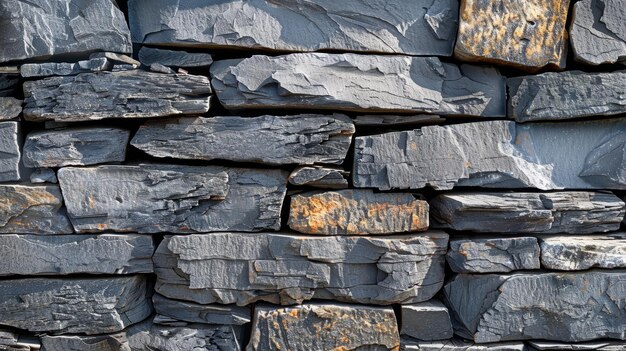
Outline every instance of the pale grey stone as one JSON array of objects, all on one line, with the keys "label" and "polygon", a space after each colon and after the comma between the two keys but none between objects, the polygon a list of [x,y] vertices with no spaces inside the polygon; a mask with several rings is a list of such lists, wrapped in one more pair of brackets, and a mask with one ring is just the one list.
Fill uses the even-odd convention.
[{"label": "pale grey stone", "polygon": [[45,168],[37,169],[32,171],[30,175],[30,179],[31,183],[37,184],[42,183],[51,183],[55,184],[58,182],[55,171],[51,169]]},{"label": "pale grey stone", "polygon": [[448,309],[438,300],[434,299],[432,300],[415,304],[401,305],[401,325],[400,334],[427,341],[449,339],[453,337],[453,331]]},{"label": "pale grey stone", "polygon": [[252,315],[251,308],[232,305],[223,305],[213,304],[207,305],[187,301],[173,300],[156,293],[153,297],[153,303],[155,310],[162,318],[166,317],[174,320],[192,323],[198,323],[220,325],[243,325],[251,322]]},{"label": "pale grey stone", "polygon": [[0,328],[0,350],[5,351],[39,351],[41,346],[39,338],[30,336],[22,335],[15,331],[7,329]]},{"label": "pale grey stone", "polygon": [[359,115],[354,118],[354,123],[356,126],[373,127],[397,127],[412,125],[427,125],[440,124],[445,122],[445,118],[435,115],[412,115],[408,116],[398,115]]},{"label": "pale grey stone", "polygon": [[422,341],[408,337],[402,337],[400,350],[405,351],[486,351],[527,351],[527,349],[523,342],[508,342],[504,343],[478,344],[458,338],[441,341]]},{"label": "pale grey stone", "polygon": [[472,236],[464,238],[455,238],[450,240],[450,247],[446,255],[446,259],[453,272],[460,273],[504,273],[519,270],[527,270],[540,269],[540,257],[541,253],[537,238],[533,237],[501,237],[485,238]]},{"label": "pale grey stone", "polygon": [[172,74],[176,73],[174,70],[159,63],[154,63],[149,66],[150,70],[150,71],[155,72],[168,74]]},{"label": "pale grey stone", "polygon": [[626,348],[626,342],[612,341],[594,341],[574,344],[557,342],[532,340],[527,343],[530,345],[529,351],[533,351],[537,350],[542,351],[548,350],[571,351],[586,351],[590,350],[597,351],[624,351]]},{"label": "pale grey stone", "polygon": [[541,262],[544,267],[548,269],[563,270],[567,271],[576,270],[584,270],[596,267],[599,268],[626,268],[626,233],[615,233],[615,234],[587,236],[552,236],[540,238],[541,254]]},{"label": "pale grey stone", "polygon": [[304,166],[298,168],[291,172],[288,180],[290,184],[294,185],[316,187],[314,188],[337,189],[341,189],[348,188],[349,184],[348,182],[349,172],[342,169],[333,168],[321,166]]},{"label": "pale grey stone", "polygon": [[125,64],[132,65],[136,68],[140,66],[140,62],[127,55],[117,53],[113,52],[96,52],[90,55],[90,59],[105,58],[109,61],[120,64]]},{"label": "pale grey stone", "polygon": [[0,120],[9,120],[18,117],[22,111],[22,100],[12,97],[0,97]]},{"label": "pale grey stone", "polygon": [[113,72],[128,71],[133,71],[137,69],[138,67],[137,65],[131,64],[114,64],[112,70]]},{"label": "pale grey stone", "polygon": [[109,70],[112,66],[106,58],[95,58],[93,59],[80,61],[72,63],[66,62],[62,62],[58,63],[54,62],[37,63],[25,64],[20,66],[20,73],[22,77],[36,77],[59,76],[75,75],[79,73],[104,71]]},{"label": "pale grey stone", "polygon": [[59,335],[55,336],[51,335],[43,335],[41,338],[42,351],[131,351],[128,341],[124,332],[118,332],[120,333],[95,335]]},{"label": "pale grey stone", "polygon": [[143,46],[140,50],[138,54],[139,59],[143,65],[148,66],[154,63],[158,63],[168,67],[193,68],[208,68],[213,62],[211,55],[204,53],[197,53],[175,50],[168,50]]},{"label": "pale grey stone", "polygon": [[19,181],[21,177],[20,161],[21,157],[21,131],[19,122],[9,121],[7,122],[0,122],[0,182]]}]

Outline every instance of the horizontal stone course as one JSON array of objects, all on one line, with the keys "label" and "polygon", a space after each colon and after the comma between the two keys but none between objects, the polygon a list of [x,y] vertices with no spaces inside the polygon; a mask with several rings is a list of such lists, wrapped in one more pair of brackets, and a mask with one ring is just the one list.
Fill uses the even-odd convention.
[{"label": "horizontal stone course", "polygon": [[593,268],[605,268],[609,269],[618,268],[626,268],[626,233],[620,232],[615,234],[584,236],[553,236],[541,237],[539,241],[541,248],[541,263],[546,269],[570,271],[579,270],[585,270]]},{"label": "horizontal stone course", "polygon": [[540,261],[541,253],[537,238],[533,237],[483,237],[470,236],[462,238],[454,238],[450,240],[450,246],[446,255],[446,260],[452,271],[459,273],[496,273],[500,272],[504,273],[519,270],[527,270],[540,269],[541,265]]}]

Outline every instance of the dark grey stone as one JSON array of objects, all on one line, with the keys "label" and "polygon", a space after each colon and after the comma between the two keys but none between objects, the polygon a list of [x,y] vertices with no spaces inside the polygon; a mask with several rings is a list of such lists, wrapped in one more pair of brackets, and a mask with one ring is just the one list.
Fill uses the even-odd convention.
[{"label": "dark grey stone", "polygon": [[80,61],[73,63],[63,62],[59,63],[53,62],[37,63],[25,64],[20,66],[20,73],[22,77],[36,77],[59,76],[75,75],[80,73],[104,71],[109,70],[112,66],[106,58],[95,58],[93,59]]},{"label": "dark grey stone", "polygon": [[55,336],[49,335],[44,335],[41,337],[42,351],[131,351],[128,341],[124,332],[119,332],[119,333],[95,335],[59,335]]},{"label": "dark grey stone", "polygon": [[7,122],[0,122],[0,182],[17,181],[21,179],[20,159],[21,157],[21,130],[18,122],[9,121]]},{"label": "dark grey stone", "polygon": [[449,339],[453,337],[453,331],[448,309],[438,300],[434,299],[432,300],[416,304],[401,305],[401,325],[400,334],[427,341]]},{"label": "dark grey stone", "polygon": [[543,266],[548,269],[571,271],[572,270],[585,270],[596,267],[599,268],[626,268],[626,233],[621,232],[615,234],[587,236],[552,236],[540,238],[541,254],[541,262]]},{"label": "dark grey stone", "polygon": [[341,189],[348,188],[349,184],[348,182],[349,172],[342,169],[333,168],[321,166],[304,166],[298,168],[291,172],[288,180],[290,184],[295,185],[329,189]]},{"label": "dark grey stone", "polygon": [[541,351],[549,350],[568,351],[586,351],[590,350],[597,351],[624,351],[626,348],[626,342],[610,341],[605,340],[571,344],[572,343],[566,343],[546,341],[541,341],[533,340],[528,342],[530,351],[540,350]]},{"label": "dark grey stone", "polygon": [[156,293],[153,297],[153,303],[155,310],[162,319],[168,318],[174,320],[192,323],[198,323],[220,325],[243,325],[251,322],[252,315],[251,307],[243,307],[232,305],[223,305],[213,304],[209,305],[171,299]]},{"label": "dark grey stone", "polygon": [[5,351],[39,351],[41,346],[39,339],[40,338],[21,335],[17,332],[12,330],[0,328],[0,350]]},{"label": "dark grey stone", "polygon": [[195,68],[208,68],[213,62],[211,55],[204,53],[194,53],[176,50],[169,50],[147,47],[143,46],[140,50],[138,54],[139,59],[143,65],[150,66],[154,63],[158,63],[168,67]]},{"label": "dark grey stone", "polygon": [[486,351],[527,351],[527,349],[523,342],[517,342],[495,343],[481,345],[473,343],[473,342],[457,338],[441,341],[422,341],[408,337],[402,337],[400,350],[405,351]]},{"label": "dark grey stone", "polygon": [[56,184],[58,182],[55,171],[51,169],[47,168],[42,168],[40,169],[35,169],[31,172],[30,177],[30,182],[35,184],[44,183],[51,183]]},{"label": "dark grey stone", "polygon": [[22,100],[12,97],[0,97],[0,120],[9,120],[18,117],[22,111]]},{"label": "dark grey stone", "polygon": [[10,97],[15,95],[17,91],[20,87],[19,80],[19,69],[15,68],[15,73],[3,73],[1,69],[5,67],[0,67],[0,97]]},{"label": "dark grey stone", "polygon": [[504,273],[519,270],[526,270],[541,269],[540,259],[541,251],[536,237],[503,237],[485,238],[468,237],[466,238],[454,238],[450,240],[450,247],[446,255],[446,259],[453,272],[460,273]]},{"label": "dark grey stone", "polygon": [[400,115],[359,115],[354,118],[354,123],[356,126],[373,127],[389,127],[415,125],[427,125],[440,124],[445,122],[445,118],[435,115],[412,115],[408,116]]}]

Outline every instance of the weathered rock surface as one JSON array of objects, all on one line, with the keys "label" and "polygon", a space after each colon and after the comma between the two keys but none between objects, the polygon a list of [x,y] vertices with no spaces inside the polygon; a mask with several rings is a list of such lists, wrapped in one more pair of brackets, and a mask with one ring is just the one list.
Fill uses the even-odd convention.
[{"label": "weathered rock surface", "polygon": [[448,309],[438,300],[434,299],[432,300],[416,304],[404,305],[401,306],[401,326],[400,334],[405,335],[422,340],[429,340],[427,341],[449,339],[453,337],[453,331]]},{"label": "weathered rock surface", "polygon": [[26,167],[35,168],[58,167],[73,165],[91,165],[110,162],[124,162],[126,154],[126,149],[130,136],[130,131],[120,128],[93,127],[89,128],[74,128],[62,130],[36,131],[28,134],[24,143],[23,154],[23,162]]},{"label": "weathered rock surface", "polygon": [[460,12],[459,29],[454,52],[455,56],[461,60],[477,62],[488,62],[508,65],[533,71],[548,65],[554,68],[565,68],[567,41],[566,24],[570,0],[532,0],[521,2],[514,0],[493,1],[483,0],[462,0]]},{"label": "weathered rock surface", "polygon": [[456,321],[455,334],[482,343],[514,340],[539,339],[574,342],[605,338],[618,339],[626,339],[626,277],[626,270],[613,270],[611,271],[592,271],[569,273],[520,274],[504,275],[491,274],[483,275],[457,275],[444,286],[444,295]]},{"label": "weathered rock surface", "polygon": [[62,207],[63,201],[60,189],[55,185],[11,185],[5,184],[0,186],[0,233],[37,234],[68,234],[73,233],[72,227],[66,215],[65,209]]},{"label": "weathered rock surface", "polygon": [[345,0],[341,2],[318,0],[313,3],[303,0],[266,2],[261,0],[244,1],[240,0],[212,1],[186,0],[182,1],[164,0],[131,0],[129,4],[129,17],[133,41],[139,43],[180,46],[217,48],[232,47],[286,51],[316,51],[320,50],[398,53],[414,55],[451,55],[457,28],[458,0],[420,0],[408,2],[401,0],[373,0],[365,4],[356,0]]},{"label": "weathered rock surface", "polygon": [[132,52],[130,33],[123,14],[119,9],[115,1],[107,0],[82,1],[78,0],[44,0],[33,2],[25,0],[3,0],[0,4],[0,21],[4,23],[3,35],[0,39],[0,62],[46,57],[51,55],[85,53],[97,50],[104,50],[128,53]]},{"label": "weathered rock surface", "polygon": [[623,201],[611,193],[579,192],[568,191],[549,193],[506,192],[480,193],[473,192],[463,193],[448,193],[439,195],[430,201],[432,225],[436,227],[467,231],[495,233],[559,233],[588,234],[618,230],[626,212],[626,206]]},{"label": "weathered rock surface", "polygon": [[165,238],[159,246],[153,258],[157,276],[156,291],[172,299],[188,300],[203,304],[216,303],[245,305],[259,300],[279,304],[293,304],[314,298],[373,304],[413,303],[429,300],[442,286],[444,275],[444,257],[447,247],[448,235],[442,232],[431,232],[424,235],[412,235],[377,237],[346,237],[338,236],[318,237],[260,233],[214,233],[210,235],[190,235]]},{"label": "weathered rock surface", "polygon": [[623,61],[626,65],[626,29],[623,25],[626,21],[626,10],[622,0],[584,0],[576,2],[573,8],[570,30],[570,37],[575,60],[594,65]]},{"label": "weathered rock surface", "polygon": [[427,125],[440,124],[444,122],[446,119],[436,115],[412,115],[408,116],[402,115],[359,115],[354,118],[354,123],[356,126],[373,127],[390,127],[412,125]]},{"label": "weathered rock surface", "polygon": [[35,169],[31,172],[30,177],[30,182],[34,184],[45,183],[51,183],[56,184],[58,182],[55,171],[51,169],[47,168],[42,168],[40,169]]},{"label": "weathered rock surface", "polygon": [[0,120],[7,120],[12,119],[19,116],[22,111],[22,101],[17,99],[13,97],[0,97]]},{"label": "weathered rock surface", "polygon": [[200,76],[177,74],[170,75],[154,73],[138,70],[127,70],[129,71],[84,73],[73,76],[59,76],[24,82],[25,107],[23,112],[25,120],[34,121],[54,120],[66,122],[96,120],[111,118],[132,118],[155,117],[184,114],[199,114],[208,112],[211,87],[208,78]]},{"label": "weathered rock surface", "polygon": [[205,68],[210,66],[213,61],[210,54],[202,53],[192,53],[184,51],[159,49],[158,48],[142,47],[138,54],[139,59],[142,64],[148,67],[155,63],[158,63],[168,67],[195,68]]},{"label": "weathered rock surface", "polygon": [[221,104],[230,109],[266,108],[277,109],[325,109],[368,112],[420,112],[488,117],[500,117],[505,115],[506,102],[504,78],[494,68],[443,63],[436,57],[381,56],[347,54],[303,53],[274,57],[257,55],[250,58],[218,61],[211,66],[212,83]]},{"label": "weathered rock surface", "polygon": [[601,268],[626,268],[626,233],[618,233],[599,236],[552,236],[540,238],[541,254],[541,263],[546,269],[564,270],[568,271],[573,270],[586,270],[594,267]]},{"label": "weathered rock surface", "polygon": [[571,344],[547,341],[539,341],[533,340],[528,342],[530,351],[540,350],[538,351],[551,350],[562,350],[573,351],[571,350],[582,351],[590,350],[599,351],[623,351],[626,346],[625,342],[611,341],[595,341]]},{"label": "weathered rock surface", "polygon": [[118,332],[120,333],[95,335],[56,335],[58,336],[44,335],[41,337],[42,351],[131,351],[128,341],[124,332]]},{"label": "weathered rock surface", "polygon": [[153,156],[205,160],[219,159],[242,162],[254,162],[274,165],[289,164],[309,164],[320,163],[339,164],[343,163],[351,143],[355,128],[350,118],[344,115],[336,114],[331,116],[315,115],[242,117],[229,116],[204,118],[196,117],[161,120],[149,122],[141,126],[131,142],[133,146]]},{"label": "weathered rock surface", "polygon": [[337,350],[398,350],[400,345],[397,322],[392,308],[347,305],[343,304],[309,304],[304,305],[278,308],[270,305],[260,305],[255,308],[251,339],[246,349],[250,351],[263,350],[309,350],[314,351]]},{"label": "weathered rock surface", "polygon": [[252,312],[250,307],[243,307],[232,305],[220,305],[216,304],[208,305],[199,304],[192,302],[176,300],[170,299],[159,294],[153,295],[153,305],[161,320],[168,318],[174,320],[187,322],[220,325],[243,325],[249,323],[252,317]]},{"label": "weathered rock surface", "polygon": [[279,230],[281,209],[286,191],[287,173],[280,170],[229,168],[218,166],[143,165],[127,166],[110,165],[87,168],[66,167],[59,170],[58,176],[70,219],[77,232],[93,232],[107,230],[122,232],[154,233],[159,232],[184,233],[237,230],[242,231],[258,231],[268,229]]},{"label": "weathered rock surface", "polygon": [[38,337],[22,335],[12,330],[6,329],[0,329],[0,350],[5,351],[39,351],[41,347],[41,344]]},{"label": "weathered rock surface", "polygon": [[20,167],[21,149],[21,132],[18,122],[8,121],[10,122],[0,122],[0,182],[15,181],[19,181],[21,177]]},{"label": "weathered rock surface", "polygon": [[482,345],[458,338],[441,341],[422,341],[407,337],[401,337],[401,350],[404,351],[483,351],[527,351],[526,346],[521,342],[492,343]]},{"label": "weathered rock surface", "polygon": [[350,173],[342,169],[333,168],[321,166],[304,166],[296,169],[290,174],[288,180],[290,184],[295,185],[329,189],[341,189],[348,188],[349,184],[347,178]]},{"label": "weathered rock surface", "polygon": [[365,189],[347,189],[345,190],[318,192],[309,192],[293,195],[291,199],[288,225],[291,229],[305,234],[346,235],[384,234],[422,231],[427,230],[429,225],[429,204],[417,196],[409,193],[378,193]]},{"label": "weathered rock surface", "polygon": [[519,122],[546,120],[561,120],[592,116],[608,116],[626,113],[626,71],[621,71],[598,73],[587,73],[579,71],[568,71],[566,72],[551,72],[530,76],[514,77],[507,80],[509,94],[508,107],[508,116]]},{"label": "weathered rock surface", "polygon": [[626,119],[610,119],[578,122],[540,123],[517,124],[509,121],[493,121],[442,126],[429,126],[411,131],[395,132],[371,136],[357,137],[355,141],[355,161],[353,173],[353,182],[356,187],[372,187],[386,190],[394,188],[415,189],[428,186],[440,190],[446,190],[458,186],[474,186],[504,188],[536,188],[544,190],[568,188],[573,189],[626,189],[626,153],[622,152],[626,144]]},{"label": "weathered rock surface", "polygon": [[20,66],[20,75],[23,77],[36,77],[59,76],[75,75],[80,73],[106,71],[110,69],[112,65],[106,58],[96,58],[88,60],[84,60],[76,62],[50,62],[25,64]]},{"label": "weathered rock surface", "polygon": [[450,247],[446,255],[446,259],[452,271],[459,273],[504,273],[519,270],[527,270],[540,269],[540,248],[537,239],[533,237],[488,238],[487,238],[466,237],[461,239],[455,238],[450,240]]},{"label": "weathered rock surface", "polygon": [[54,334],[77,333],[90,335],[116,332],[149,316],[152,309],[149,301],[146,278],[142,275],[111,277],[104,279],[68,278],[64,279],[44,278],[33,278],[0,280],[0,324],[34,332],[46,332]]}]

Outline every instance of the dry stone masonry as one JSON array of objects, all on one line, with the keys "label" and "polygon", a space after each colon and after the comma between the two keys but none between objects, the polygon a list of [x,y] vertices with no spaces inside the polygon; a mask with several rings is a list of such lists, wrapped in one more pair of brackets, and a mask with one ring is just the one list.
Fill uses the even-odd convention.
[{"label": "dry stone masonry", "polygon": [[0,351],[626,351],[626,0],[0,0]]}]

